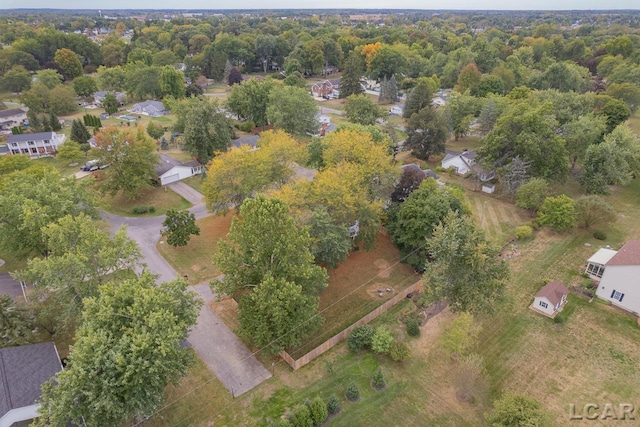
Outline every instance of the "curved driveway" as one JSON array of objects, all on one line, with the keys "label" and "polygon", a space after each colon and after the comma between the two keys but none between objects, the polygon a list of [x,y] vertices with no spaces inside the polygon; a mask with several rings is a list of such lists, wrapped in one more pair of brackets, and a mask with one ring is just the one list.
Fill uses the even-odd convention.
[{"label": "curved driveway", "polygon": [[[191,331],[188,340],[203,361],[235,397],[249,390],[271,377],[271,373],[265,368],[236,336],[217,316],[208,305],[215,297],[211,291],[207,282],[192,287],[204,302],[196,324]],[[126,224],[128,228],[128,235],[139,244],[148,271],[158,275],[161,282],[170,281],[178,277],[176,271],[157,251],[156,245],[165,216],[137,218],[118,216],[104,212],[103,217],[110,224],[113,231]],[[171,189],[195,205],[188,210],[199,219],[209,215],[203,202],[203,195],[183,183],[179,182],[168,185]]]}]

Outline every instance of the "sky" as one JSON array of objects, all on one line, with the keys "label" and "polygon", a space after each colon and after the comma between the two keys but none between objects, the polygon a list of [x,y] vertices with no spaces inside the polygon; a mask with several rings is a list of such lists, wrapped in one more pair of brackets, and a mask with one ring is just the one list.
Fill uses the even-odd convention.
[{"label": "sky", "polygon": [[1,0],[0,8],[22,8],[99,9],[174,9],[183,10],[187,6],[192,9],[343,9],[347,8],[360,9],[441,9],[488,10],[586,10],[619,9],[640,9],[640,4],[639,0],[522,0],[518,1],[510,0],[454,0],[440,1],[418,0],[261,0],[235,0],[231,1],[211,0],[191,0],[187,3],[176,0],[93,0],[89,2],[85,0]]}]

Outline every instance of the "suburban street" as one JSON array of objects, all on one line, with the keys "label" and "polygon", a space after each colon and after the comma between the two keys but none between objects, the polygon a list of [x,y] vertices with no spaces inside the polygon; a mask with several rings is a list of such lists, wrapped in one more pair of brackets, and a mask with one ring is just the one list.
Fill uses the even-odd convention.
[{"label": "suburban street", "polygon": [[[211,291],[207,281],[192,287],[204,303],[195,326],[191,330],[188,341],[203,361],[233,395],[237,396],[251,389],[271,377],[271,373],[266,369],[238,338],[217,316],[209,307],[209,303],[216,297]],[[173,280],[179,276],[171,265],[160,255],[156,248],[164,216],[137,218],[119,216],[103,212],[103,217],[115,232],[121,225],[128,225],[128,235],[139,244],[147,270],[159,276],[159,281],[164,282]],[[195,205],[188,210],[199,219],[208,215],[202,194],[182,182],[169,184],[169,188]]]}]

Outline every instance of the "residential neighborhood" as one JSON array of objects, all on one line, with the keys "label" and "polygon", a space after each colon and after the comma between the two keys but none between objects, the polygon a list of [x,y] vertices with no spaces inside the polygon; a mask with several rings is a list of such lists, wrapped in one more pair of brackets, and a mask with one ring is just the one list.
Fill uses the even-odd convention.
[{"label": "residential neighborhood", "polygon": [[640,394],[640,160],[640,14],[633,5],[605,12],[585,3],[584,10],[493,10],[347,9],[311,3],[302,9],[152,10],[140,2],[127,11],[105,4],[102,9],[65,10],[70,5],[10,6],[0,11],[0,427],[35,425],[132,426],[397,426],[562,426],[587,422],[633,424],[640,413],[634,398]]}]

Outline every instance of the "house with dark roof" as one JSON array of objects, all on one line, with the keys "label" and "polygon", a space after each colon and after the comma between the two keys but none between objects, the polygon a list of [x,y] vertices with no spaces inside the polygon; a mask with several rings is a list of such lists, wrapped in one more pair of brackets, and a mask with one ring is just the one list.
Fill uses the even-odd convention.
[{"label": "house with dark roof", "polygon": [[258,141],[261,137],[258,135],[250,135],[244,137],[238,138],[231,141],[231,143],[232,147],[239,148],[242,146],[248,146],[252,148],[250,149],[256,149],[257,147]]},{"label": "house with dark roof", "polygon": [[586,271],[589,276],[599,282],[596,291],[596,296],[613,304],[618,307],[640,316],[640,240],[630,240],[617,251],[604,248],[606,252],[601,249],[588,261]]},{"label": "house with dark roof", "polygon": [[27,120],[26,112],[21,109],[8,109],[6,110],[0,110],[0,130],[9,130],[14,127],[23,125]]},{"label": "house with dark roof", "polygon": [[123,106],[126,100],[126,94],[120,92],[114,91],[96,91],[93,95],[95,105],[101,107],[103,106],[103,102],[107,94],[113,94],[116,98],[117,101],[120,106]]},{"label": "house with dark roof", "polygon": [[419,165],[416,163],[409,163],[411,164],[406,164],[401,166],[402,171],[408,170],[412,170],[417,172],[421,172],[424,174],[424,178],[434,178],[437,182],[440,178],[436,173],[429,169],[421,169]]},{"label": "house with dark roof", "polygon": [[28,155],[32,158],[37,158],[51,156],[55,155],[59,146],[63,144],[66,139],[65,134],[57,134],[54,132],[42,132],[38,133],[30,133],[11,135],[7,136],[7,146],[10,154],[24,154]]},{"label": "house with dark roof", "polygon": [[171,157],[161,153],[159,164],[156,168],[155,171],[158,176],[159,183],[163,186],[188,178],[192,176],[202,174],[203,170],[203,166],[194,160],[183,163]]},{"label": "house with dark roof", "polygon": [[311,90],[314,97],[323,98],[338,98],[340,94],[339,90],[341,82],[341,78],[336,78],[334,79],[327,79],[321,82],[316,83],[313,85]]},{"label": "house with dark roof", "polygon": [[167,110],[162,102],[153,100],[150,100],[135,104],[134,104],[131,110],[132,113],[146,115],[154,117],[161,116],[169,114],[169,110]]},{"label": "house with dark roof", "polygon": [[534,296],[534,300],[530,307],[533,310],[552,318],[555,317],[558,312],[562,311],[567,302],[568,289],[560,282],[550,282],[543,286],[538,293]]},{"label": "house with dark roof", "polygon": [[38,410],[39,406],[37,402],[41,396],[41,386],[58,372],[62,370],[62,365],[55,344],[51,342],[41,343],[0,349],[0,427],[8,427],[19,422],[31,420],[39,416]]}]

